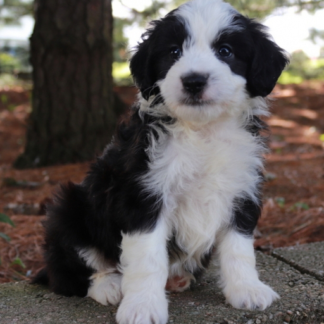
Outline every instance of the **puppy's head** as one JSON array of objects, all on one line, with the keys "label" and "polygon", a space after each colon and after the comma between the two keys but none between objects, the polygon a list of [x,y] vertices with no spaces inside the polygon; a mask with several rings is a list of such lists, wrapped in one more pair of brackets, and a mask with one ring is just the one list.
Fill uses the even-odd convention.
[{"label": "puppy's head", "polygon": [[137,51],[131,60],[130,68],[135,81],[141,91],[143,98],[147,100],[152,96],[157,97],[164,101],[170,112],[174,117],[186,120],[209,120],[217,117],[224,113],[232,114],[249,105],[249,99],[258,96],[265,97],[272,91],[278,78],[288,61],[284,51],[280,48],[269,38],[264,26],[252,20],[241,15],[228,4],[224,3],[220,0],[194,0],[183,5],[160,20],[153,22],[151,27],[143,36],[143,42],[138,45]]}]

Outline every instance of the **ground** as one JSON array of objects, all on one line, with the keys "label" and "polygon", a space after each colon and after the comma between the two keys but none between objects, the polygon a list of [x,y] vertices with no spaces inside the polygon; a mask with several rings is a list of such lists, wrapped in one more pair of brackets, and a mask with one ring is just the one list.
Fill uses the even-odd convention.
[{"label": "ground", "polygon": [[[277,86],[272,95],[271,106],[272,116],[266,119],[270,127],[269,143],[270,149],[266,157],[266,181],[264,193],[264,208],[256,233],[255,248],[268,252],[275,247],[286,246],[324,240],[324,83],[313,82],[287,86]],[[0,222],[0,231],[12,238],[9,243],[0,237],[0,282],[19,280],[32,276],[42,267],[42,253],[43,231],[41,222],[44,218],[45,205],[59,184],[68,181],[81,182],[91,162],[25,170],[15,170],[11,164],[24,149],[25,135],[30,107],[30,93],[22,88],[0,88],[0,213],[5,213],[14,221],[15,227]],[[134,89],[116,88],[116,92],[127,104],[131,103],[135,95]]]}]

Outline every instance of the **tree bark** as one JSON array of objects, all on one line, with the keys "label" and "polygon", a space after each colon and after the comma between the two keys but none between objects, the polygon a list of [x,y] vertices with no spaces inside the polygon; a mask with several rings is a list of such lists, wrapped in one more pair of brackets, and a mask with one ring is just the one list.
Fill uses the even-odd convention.
[{"label": "tree bark", "polygon": [[113,109],[112,52],[112,32],[113,24],[111,0],[43,0],[37,2],[35,27],[31,39],[31,62],[33,66],[33,78],[34,84],[32,104],[32,111],[29,122],[25,151],[15,162],[16,168],[25,168],[89,160],[95,157],[108,143],[112,135],[117,115]]}]

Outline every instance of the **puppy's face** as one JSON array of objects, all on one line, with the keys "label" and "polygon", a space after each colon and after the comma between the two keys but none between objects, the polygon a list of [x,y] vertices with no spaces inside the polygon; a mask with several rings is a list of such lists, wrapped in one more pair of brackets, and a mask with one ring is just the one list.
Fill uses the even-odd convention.
[{"label": "puppy's face", "polygon": [[239,14],[229,5],[219,0],[194,0],[178,8],[163,19],[152,23],[152,27],[144,36],[144,41],[138,46],[138,50],[131,60],[131,70],[136,83],[140,87],[143,97],[148,100],[152,95],[164,102],[168,108],[171,115],[182,120],[206,122],[217,118],[222,114],[234,114],[249,106],[249,98],[259,96],[264,97],[271,92],[282,70],[288,61],[282,50],[268,38],[263,26]]}]

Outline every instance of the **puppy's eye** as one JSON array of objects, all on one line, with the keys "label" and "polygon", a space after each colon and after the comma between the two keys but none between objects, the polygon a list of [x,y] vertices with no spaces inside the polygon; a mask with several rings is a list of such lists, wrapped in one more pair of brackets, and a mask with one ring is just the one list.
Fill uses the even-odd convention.
[{"label": "puppy's eye", "polygon": [[174,59],[176,60],[179,59],[182,54],[182,52],[180,48],[176,46],[175,46],[171,48],[170,52],[170,56]]},{"label": "puppy's eye", "polygon": [[228,46],[224,45],[220,47],[218,51],[219,55],[224,58],[228,58],[232,56],[233,54],[232,49]]}]

